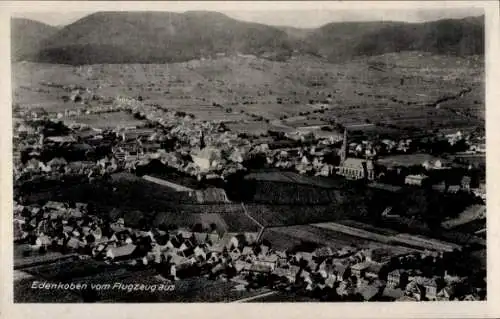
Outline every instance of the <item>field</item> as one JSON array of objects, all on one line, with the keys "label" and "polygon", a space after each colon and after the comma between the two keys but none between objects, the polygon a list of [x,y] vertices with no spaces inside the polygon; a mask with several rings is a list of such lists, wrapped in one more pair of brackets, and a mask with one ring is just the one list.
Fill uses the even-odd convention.
[{"label": "field", "polygon": [[246,205],[248,213],[260,223],[266,226],[288,226],[322,222],[334,221],[341,218],[352,217],[348,214],[354,215],[359,214],[356,210],[349,211],[345,210],[341,208],[335,209],[334,205],[276,205],[252,204],[250,205]]},{"label": "field", "polygon": [[36,191],[30,193],[28,200],[65,200],[82,201],[90,203],[96,208],[96,213],[100,215],[113,218],[124,217],[126,224],[135,225],[143,218],[152,222],[156,225],[175,225],[189,228],[196,224],[201,224],[207,228],[214,222],[218,229],[237,232],[244,231],[259,231],[260,227],[244,214],[244,210],[240,203],[200,204],[187,193],[171,191],[166,187],[149,182],[132,174],[124,173],[122,174],[114,174],[109,184],[97,182],[92,184],[83,183],[79,184],[65,185],[61,183],[52,187],[42,190],[38,186]]},{"label": "field", "polygon": [[23,271],[37,277],[42,277],[47,280],[58,282],[65,282],[75,280],[75,282],[79,278],[93,277],[105,273],[112,273],[119,268],[114,265],[108,265],[103,262],[100,262],[92,260],[66,260],[60,262],[36,266],[24,269]]},{"label": "field", "polygon": [[449,156],[451,161],[452,160],[457,161],[457,162],[462,163],[466,163],[475,166],[481,166],[479,165],[485,166],[486,164],[486,155],[484,154],[477,154],[463,155],[455,154],[457,155],[453,155]]},{"label": "field", "polygon": [[405,154],[397,155],[386,156],[378,159],[378,163],[382,165],[389,166],[401,166],[422,165],[425,161],[429,161],[431,163],[439,159],[439,160],[443,161],[443,159],[433,156],[429,154],[421,153],[412,154],[406,155]]},{"label": "field", "polygon": [[190,228],[196,224],[201,224],[204,229],[209,229],[211,224],[215,224],[218,231],[243,232],[257,232],[260,230],[260,226],[249,218],[243,212],[229,213],[211,213],[207,211],[206,213],[188,213],[166,212],[158,213],[155,217],[154,223],[157,225],[167,225],[171,224],[176,225],[179,227]]},{"label": "field", "polygon": [[295,246],[305,242],[312,243],[319,246],[325,245],[339,250],[343,247],[352,245],[354,242],[358,247],[367,248],[382,248],[390,250],[394,254],[406,253],[415,250],[389,243],[388,237],[381,235],[378,238],[374,233],[369,236],[363,236],[363,231],[349,233],[341,231],[337,228],[326,228],[322,225],[306,225],[283,227],[275,227],[266,229],[263,234],[263,239],[267,240],[277,249],[290,250]]},{"label": "field", "polygon": [[90,125],[95,128],[106,129],[112,129],[120,126],[124,127],[137,126],[144,124],[144,122],[140,120],[135,119],[131,114],[124,112],[111,112],[113,113],[90,114],[86,114],[79,116],[76,118],[71,118],[65,121],[67,123],[80,123]]},{"label": "field", "polygon": [[[331,64],[320,59],[303,56],[284,62],[279,62],[247,57],[226,57],[213,60],[194,60],[189,62],[164,64],[107,64],[73,67],[62,65],[19,63],[13,65],[14,102],[27,105],[48,103],[49,108],[59,111],[73,106],[62,103],[61,96],[68,93],[63,90],[43,84],[49,82],[59,85],[75,85],[89,88],[99,95],[106,97],[121,95],[134,97],[141,96],[145,103],[154,103],[166,108],[189,112],[203,120],[219,120],[238,122],[232,129],[243,132],[262,131],[267,120],[276,122],[281,128],[290,130],[297,126],[316,125],[333,121],[344,125],[374,123],[378,130],[388,129],[405,131],[409,129],[425,130],[451,128],[484,127],[484,61],[476,56],[465,58],[439,56],[412,52],[398,53],[359,59],[341,64]],[[318,109],[316,103],[323,103],[325,110]],[[314,111],[316,120],[311,117]]]},{"label": "field", "polygon": [[343,180],[335,180],[330,178],[314,177],[307,176],[301,175],[297,173],[281,171],[254,171],[245,176],[245,179],[261,181],[278,182],[298,184],[313,186],[323,188],[338,188],[342,186]]},{"label": "field", "polygon": [[243,133],[250,134],[257,136],[265,134],[270,130],[274,131],[287,133],[293,131],[293,129],[289,127],[285,126],[279,126],[268,123],[264,121],[259,121],[253,120],[255,121],[247,121],[228,123],[227,126],[231,131]]}]

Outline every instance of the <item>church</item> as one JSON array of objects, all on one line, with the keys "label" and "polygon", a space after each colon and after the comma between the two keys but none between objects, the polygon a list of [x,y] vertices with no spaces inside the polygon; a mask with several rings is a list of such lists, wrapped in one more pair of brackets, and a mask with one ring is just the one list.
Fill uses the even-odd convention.
[{"label": "church", "polygon": [[348,153],[347,132],[345,128],[344,133],[343,142],[340,154],[341,159],[337,174],[343,176],[348,179],[357,180],[365,179],[370,180],[375,180],[375,170],[373,160],[368,159],[350,158],[347,157]]}]

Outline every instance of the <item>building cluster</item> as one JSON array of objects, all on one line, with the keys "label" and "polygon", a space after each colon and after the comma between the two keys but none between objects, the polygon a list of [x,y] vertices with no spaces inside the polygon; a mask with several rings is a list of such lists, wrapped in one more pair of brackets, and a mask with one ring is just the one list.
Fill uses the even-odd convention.
[{"label": "building cluster", "polygon": [[[109,103],[72,110],[87,114],[97,114],[105,112],[127,112],[145,120],[141,127],[119,127],[112,130],[117,138],[113,143],[111,155],[118,160],[118,165],[126,169],[133,170],[139,165],[146,164],[153,159],[159,159],[178,170],[195,177],[224,178],[230,174],[246,169],[242,163],[256,154],[264,156],[266,166],[296,171],[302,174],[328,176],[337,175],[356,180],[375,180],[382,176],[381,172],[386,168],[377,161],[378,158],[394,153],[409,153],[414,147],[412,139],[395,141],[388,139],[373,141],[349,142],[345,131],[341,149],[338,153],[333,147],[340,139],[337,133],[318,137],[309,131],[293,136],[285,136],[288,142],[301,142],[295,146],[285,143],[281,147],[278,140],[271,138],[267,143],[254,139],[242,138],[238,134],[228,131],[221,121],[204,121],[197,119],[192,115],[164,108],[158,105],[143,103],[141,99],[117,96]],[[44,146],[35,138],[37,130],[22,123],[16,130],[33,149],[34,156]],[[458,133],[445,136],[452,145],[464,140],[469,144],[470,148],[480,148],[481,140],[471,138],[469,134]],[[102,130],[93,129],[84,124],[72,123],[72,129],[78,132],[92,130],[91,139],[87,144],[102,142]],[[420,174],[409,174],[404,179],[404,184],[422,186],[428,178],[424,173]],[[442,163],[422,163],[425,170],[444,168]],[[69,144],[73,142],[55,135],[56,142]],[[43,113],[33,111],[38,118],[43,117]],[[335,158],[340,156],[340,164]],[[457,187],[451,187],[452,191]]]},{"label": "building cluster", "polygon": [[[135,229],[128,227],[122,217],[110,223],[88,214],[86,205],[78,202],[70,208],[67,204],[56,202],[47,202],[43,207],[15,205],[14,214],[14,240],[25,243],[27,250],[33,253],[45,253],[52,250],[74,253],[112,263],[124,263],[130,265],[152,266],[168,279],[177,280],[192,276],[205,276],[215,280],[231,280],[237,283],[236,289],[249,289],[264,286],[298,293],[335,291],[337,296],[346,300],[382,300],[386,298],[393,300],[478,300],[481,290],[464,290],[462,286],[466,278],[453,274],[446,265],[442,266],[442,253],[429,251],[408,253],[396,255],[389,250],[381,248],[360,249],[349,246],[337,249],[324,246],[311,250],[303,251],[299,249],[292,252],[273,249],[270,244],[260,240],[257,233],[221,233],[216,231],[196,232],[183,230]],[[438,271],[431,275],[423,272],[424,259],[426,267],[441,265],[442,274]]]}]

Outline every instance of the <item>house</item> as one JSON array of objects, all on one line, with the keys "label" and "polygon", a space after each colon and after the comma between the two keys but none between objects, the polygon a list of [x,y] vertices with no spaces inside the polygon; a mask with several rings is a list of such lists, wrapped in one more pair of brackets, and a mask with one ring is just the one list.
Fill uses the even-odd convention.
[{"label": "house", "polygon": [[24,238],[27,234],[23,229],[22,225],[24,224],[24,221],[18,220],[14,220],[13,224],[14,228],[13,236],[15,241]]},{"label": "house", "polygon": [[356,249],[352,247],[348,246],[345,246],[336,252],[336,257],[339,258],[344,258],[349,256],[356,252]]},{"label": "house", "polygon": [[369,285],[370,283],[367,279],[360,277],[362,278],[357,278],[352,281],[355,283],[355,284],[357,288],[359,288]]},{"label": "house", "polygon": [[[185,250],[192,249],[196,246],[195,245],[191,239],[187,238],[183,238],[178,240],[183,243],[178,247],[179,251],[183,251]],[[178,237],[180,237],[179,235]]]},{"label": "house", "polygon": [[328,278],[330,276],[335,276],[335,267],[332,262],[328,260],[325,260],[319,264],[317,268],[317,272],[324,278]]},{"label": "house", "polygon": [[195,249],[192,245],[191,247],[187,247],[183,249],[178,249],[177,253],[179,256],[186,257],[186,258],[190,257],[194,255],[194,249]]},{"label": "house", "polygon": [[212,252],[221,253],[226,249],[229,247],[232,236],[232,235],[227,233],[223,235],[223,236],[218,242],[210,246],[210,251]]},{"label": "house", "polygon": [[127,244],[122,246],[116,247],[112,247],[106,251],[106,258],[113,260],[130,258],[133,254],[137,247],[133,244]]},{"label": "house", "polygon": [[425,278],[421,283],[425,290],[425,297],[429,300],[436,300],[438,289],[438,285],[435,279],[433,278],[431,279]]},{"label": "house", "polygon": [[66,209],[67,206],[64,203],[52,201],[48,201],[44,206],[45,209],[54,210],[62,211]]},{"label": "house", "polygon": [[267,274],[271,273],[274,269],[271,265],[264,263],[260,263],[256,261],[250,268],[249,271],[253,273],[263,273]]},{"label": "house", "polygon": [[46,235],[42,233],[37,237],[35,244],[35,247],[38,248],[47,248],[51,243],[51,238]]},{"label": "house", "polygon": [[213,245],[220,241],[222,237],[216,232],[207,233],[203,232],[193,232],[194,240],[198,243],[205,243],[208,245]]},{"label": "house", "polygon": [[455,287],[453,286],[446,286],[439,290],[439,291],[436,296],[436,300],[441,301],[449,301],[454,299],[455,297]]},{"label": "house", "polygon": [[68,143],[72,143],[76,142],[76,140],[73,136],[67,135],[69,136],[50,136],[45,138],[46,141],[49,142],[61,144]]},{"label": "house", "polygon": [[375,279],[379,278],[379,275],[382,268],[382,264],[374,262],[370,262],[369,266],[366,268],[365,272],[365,276],[368,278]]},{"label": "house", "polygon": [[471,177],[467,176],[464,176],[461,181],[461,188],[466,191],[469,191],[471,187]]},{"label": "house", "polygon": [[270,250],[270,247],[265,245],[266,244],[261,244],[258,246],[260,250],[259,254],[260,256],[264,256],[268,254]]},{"label": "house", "polygon": [[305,270],[303,270],[300,274],[300,279],[301,277],[303,281],[306,285],[306,290],[312,290],[313,288],[313,281],[311,277],[311,273]]},{"label": "house", "polygon": [[220,261],[221,253],[209,251],[207,254],[207,258],[206,260],[208,264],[214,264],[219,262]]},{"label": "house", "polygon": [[189,258],[183,256],[177,255],[179,254],[172,252],[168,251],[164,253],[164,257],[167,262],[171,264],[175,265],[177,270],[191,265],[191,262]]},{"label": "house", "polygon": [[405,285],[406,283],[404,282],[405,277],[407,277],[407,274],[403,271],[399,269],[396,269],[388,273],[387,280],[387,286],[390,287],[398,287],[401,285]]},{"label": "house", "polygon": [[273,274],[279,277],[286,278],[290,283],[294,283],[296,279],[296,277],[300,270],[300,267],[291,265],[292,266],[286,267],[288,268],[280,267],[276,268],[273,270]]},{"label": "house", "polygon": [[474,195],[478,197],[479,197],[485,201],[486,201],[486,186],[484,183],[480,183],[478,188],[473,188],[471,189]]},{"label": "house", "polygon": [[422,174],[417,174],[419,175],[410,175],[406,176],[405,180],[405,184],[409,185],[418,186],[422,186],[428,178],[427,176]]},{"label": "house", "polygon": [[354,294],[356,289],[350,282],[346,281],[341,281],[338,286],[336,290],[337,294],[341,296],[346,296]]},{"label": "house", "polygon": [[82,243],[79,239],[75,237],[71,237],[67,242],[66,245],[68,248],[75,249],[75,250],[80,248],[81,246],[82,248]]},{"label": "house", "polygon": [[445,165],[445,163],[440,159],[436,159],[435,161],[429,160],[424,161],[422,164],[423,167],[427,170],[437,170],[446,168]]},{"label": "house", "polygon": [[313,257],[318,259],[319,258],[323,258],[330,257],[334,255],[334,251],[329,247],[325,246],[317,249],[313,252]]},{"label": "house", "polygon": [[447,186],[445,182],[443,181],[437,184],[432,185],[432,189],[436,191],[443,192],[445,192],[447,188]]},{"label": "house", "polygon": [[454,194],[459,192],[460,190],[460,186],[458,185],[450,185],[447,190],[448,193],[450,193]]},{"label": "house", "polygon": [[235,269],[237,273],[243,272],[247,272],[251,269],[252,263],[249,263],[242,260],[237,260],[233,262],[233,266]]},{"label": "house", "polygon": [[391,253],[392,252],[387,249],[381,248],[374,248],[376,249],[371,249],[366,252],[366,260],[371,262],[380,263],[384,263],[389,261],[391,257]]},{"label": "house", "polygon": [[352,275],[357,277],[358,278],[364,277],[365,275],[366,270],[370,267],[371,264],[372,263],[364,261],[366,262],[361,262],[354,265],[351,268]]},{"label": "house", "polygon": [[230,248],[229,253],[230,257],[234,260],[240,258],[241,254],[241,250],[237,247],[231,245],[229,246],[233,248]]},{"label": "house", "polygon": [[261,256],[257,258],[254,262],[254,264],[265,265],[263,266],[269,267],[273,270],[276,268],[278,259],[278,256],[274,254],[270,254],[272,255],[265,256]]},{"label": "house", "polygon": [[196,258],[201,258],[204,260],[206,260],[207,259],[208,247],[206,244],[201,244],[203,245],[198,245],[194,248],[193,253]]},{"label": "house", "polygon": [[325,280],[325,286],[326,286],[330,288],[334,288],[336,281],[337,281],[335,276],[328,276]]},{"label": "house", "polygon": [[243,247],[243,248],[241,252],[241,256],[250,256],[254,255],[254,251],[251,246],[247,246]]},{"label": "house", "polygon": [[111,224],[112,229],[113,227],[123,230],[125,227],[125,223],[124,218],[118,218],[115,222]]},{"label": "house", "polygon": [[420,301],[422,299],[424,292],[425,291],[422,291],[421,287],[415,280],[411,280],[407,285],[405,289],[405,296],[411,297],[414,300]]},{"label": "house", "polygon": [[172,236],[168,241],[166,245],[166,248],[171,249],[179,249],[183,243],[182,242],[179,238],[178,236]]},{"label": "house", "polygon": [[351,268],[350,268],[346,265],[337,263],[333,265],[335,266],[334,271],[336,273],[337,279],[338,281],[342,281],[348,278],[351,274]]},{"label": "house", "polygon": [[54,158],[48,162],[47,165],[51,167],[51,169],[56,169],[64,166],[67,165],[67,161],[63,158]]}]

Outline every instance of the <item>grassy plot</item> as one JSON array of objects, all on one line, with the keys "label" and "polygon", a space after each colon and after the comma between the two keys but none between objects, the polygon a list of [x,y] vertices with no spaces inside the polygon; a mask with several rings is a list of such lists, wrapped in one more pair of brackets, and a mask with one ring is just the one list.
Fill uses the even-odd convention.
[{"label": "grassy plot", "polygon": [[76,280],[79,278],[94,276],[102,273],[109,272],[117,268],[117,266],[105,264],[106,263],[92,260],[70,260],[66,261],[62,261],[55,263],[28,268],[24,270],[26,272],[35,276],[41,277],[47,280],[64,282]]},{"label": "grassy plot", "polygon": [[69,119],[65,122],[69,123],[74,122],[86,124],[96,128],[106,129],[110,129],[115,128],[119,126],[127,127],[132,126],[141,126],[145,122],[134,118],[131,114],[124,112],[111,112],[113,113],[89,114],[85,114],[73,119]]}]

